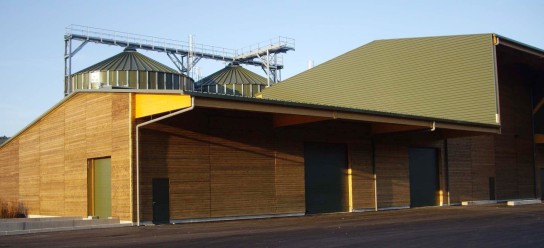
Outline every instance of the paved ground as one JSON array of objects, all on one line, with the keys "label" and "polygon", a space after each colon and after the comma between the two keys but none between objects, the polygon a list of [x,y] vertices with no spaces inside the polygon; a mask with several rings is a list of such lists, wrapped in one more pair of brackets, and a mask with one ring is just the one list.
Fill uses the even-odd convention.
[{"label": "paved ground", "polygon": [[117,228],[31,234],[0,237],[0,247],[121,247],[125,246],[142,247],[544,247],[544,204],[510,207],[501,205],[461,207],[437,207],[375,212],[332,214],[298,217],[204,223]]}]

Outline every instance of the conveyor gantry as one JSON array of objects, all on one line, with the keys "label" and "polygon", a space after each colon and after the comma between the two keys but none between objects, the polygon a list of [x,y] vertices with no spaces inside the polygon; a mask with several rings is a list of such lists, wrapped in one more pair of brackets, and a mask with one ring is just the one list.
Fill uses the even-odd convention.
[{"label": "conveyor gantry", "polygon": [[[195,44],[190,37],[188,42],[135,34],[110,30],[77,25],[71,25],[66,28],[65,41],[65,95],[71,93],[73,89],[71,79],[71,58],[89,42],[124,47],[133,47],[139,49],[166,53],[181,73],[191,76],[191,71],[196,64],[201,59],[209,59],[227,62],[233,62],[261,67],[267,75],[269,85],[277,82],[281,80],[281,69],[283,69],[282,58],[280,54],[295,49],[295,43],[294,39],[280,36],[242,49],[231,49],[200,44]],[[81,41],[78,47],[72,50],[72,40]]]}]

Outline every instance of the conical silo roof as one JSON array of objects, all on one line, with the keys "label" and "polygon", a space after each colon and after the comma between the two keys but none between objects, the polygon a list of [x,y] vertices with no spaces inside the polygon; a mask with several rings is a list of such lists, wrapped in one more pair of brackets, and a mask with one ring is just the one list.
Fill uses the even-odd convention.
[{"label": "conical silo roof", "polygon": [[238,64],[234,63],[231,63],[224,68],[204,78],[197,82],[197,85],[201,86],[220,85],[240,84],[255,85],[267,85],[267,80],[266,78],[244,68]]},{"label": "conical silo roof", "polygon": [[164,72],[168,73],[179,74],[179,72],[159,62],[137,52],[135,48],[127,47],[124,51],[114,56],[104,60],[96,64],[90,66],[75,73],[78,74],[87,72],[100,71],[145,71]]}]

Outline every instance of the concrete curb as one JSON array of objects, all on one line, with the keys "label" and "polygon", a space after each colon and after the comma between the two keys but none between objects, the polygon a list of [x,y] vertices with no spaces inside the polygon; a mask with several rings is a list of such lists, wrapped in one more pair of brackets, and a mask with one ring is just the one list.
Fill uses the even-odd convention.
[{"label": "concrete curb", "polygon": [[481,205],[497,204],[499,202],[495,200],[478,200],[476,201],[464,201],[462,202],[462,206],[466,206]]},{"label": "concrete curb", "polygon": [[124,223],[122,224],[113,224],[91,225],[85,226],[63,227],[53,228],[33,229],[27,230],[5,231],[0,231],[0,236],[15,235],[38,233],[56,232],[61,231],[83,230],[88,229],[110,228],[125,227],[134,226],[131,224]]},{"label": "concrete curb", "polygon": [[34,233],[59,231],[76,230],[84,229],[103,228],[119,227],[132,226],[132,223],[120,223],[119,219],[83,219],[80,217],[58,217],[60,218],[18,219],[6,219],[0,220],[0,236],[7,235],[12,235]]},{"label": "concrete curb", "polygon": [[541,204],[542,202],[541,200],[537,199],[525,199],[523,200],[511,200],[507,202],[507,205],[510,206],[526,205],[535,204]]}]

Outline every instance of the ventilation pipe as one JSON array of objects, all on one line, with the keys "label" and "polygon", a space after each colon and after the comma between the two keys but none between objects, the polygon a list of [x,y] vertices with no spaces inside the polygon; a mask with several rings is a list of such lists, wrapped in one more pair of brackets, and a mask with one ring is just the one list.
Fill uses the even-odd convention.
[{"label": "ventilation pipe", "polygon": [[139,128],[171,117],[187,112],[193,110],[195,105],[194,102],[194,97],[191,97],[191,106],[169,114],[146,122],[141,123],[136,126],[136,182],[137,186],[136,190],[137,204],[137,226],[140,226],[140,217],[141,213],[140,208],[140,178],[139,174],[140,168],[139,170],[140,165],[139,156]]},{"label": "ventilation pipe", "polygon": [[314,61],[312,60],[308,60],[308,69],[312,69],[314,66]]}]

